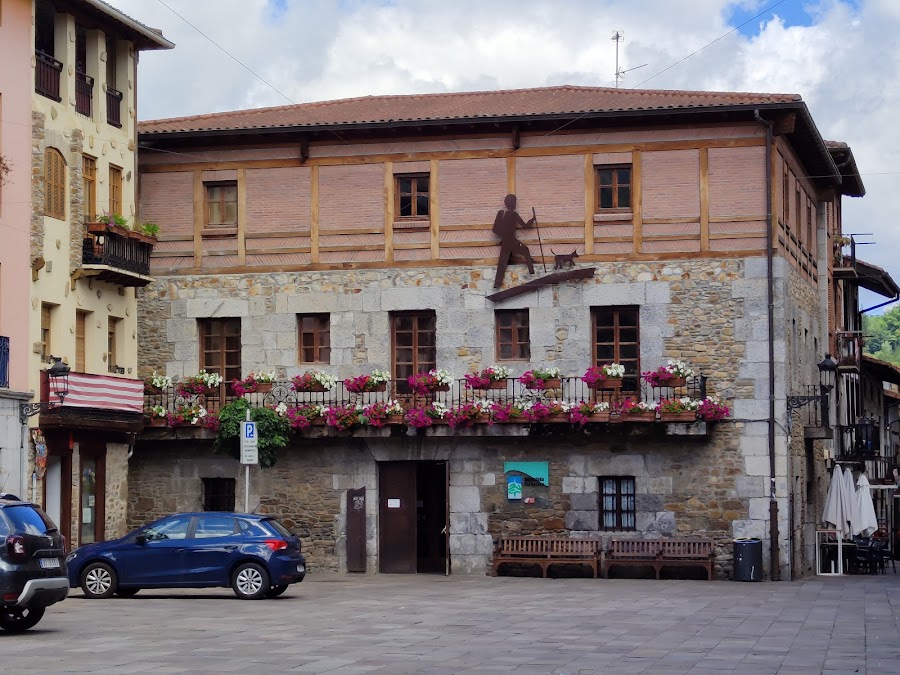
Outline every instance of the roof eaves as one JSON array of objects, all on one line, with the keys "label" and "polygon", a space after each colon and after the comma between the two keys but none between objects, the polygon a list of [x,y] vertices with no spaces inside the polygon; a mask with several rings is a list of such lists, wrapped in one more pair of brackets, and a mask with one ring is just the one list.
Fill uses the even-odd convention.
[{"label": "roof eaves", "polygon": [[145,46],[144,49],[171,49],[175,47],[175,44],[164,37],[161,32],[151,28],[135,20],[114,7],[101,0],[76,0],[91,7],[142,36],[149,43],[156,46]]}]

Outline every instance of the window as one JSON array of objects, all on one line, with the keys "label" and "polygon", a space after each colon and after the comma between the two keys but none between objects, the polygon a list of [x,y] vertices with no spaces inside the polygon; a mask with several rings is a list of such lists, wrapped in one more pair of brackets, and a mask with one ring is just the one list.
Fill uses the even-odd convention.
[{"label": "window", "polygon": [[41,329],[40,334],[41,356],[41,361],[47,361],[52,352],[51,337],[51,318],[52,306],[42,302],[41,309]]},{"label": "window", "polygon": [[117,339],[117,335],[121,321],[121,319],[110,316],[108,319],[108,339],[107,362],[108,372],[113,373],[117,373],[117,349],[116,345]]},{"label": "window", "polygon": [[223,382],[229,382],[234,379],[241,379],[241,321],[238,317],[227,319],[208,319],[200,321],[200,367],[208,372],[220,374],[223,378]]},{"label": "window", "polygon": [[193,538],[212,538],[229,537],[235,534],[235,519],[230,517],[214,515],[214,516],[199,516]]},{"label": "window", "polygon": [[600,487],[600,527],[604,530],[636,530],[635,483],[634,477],[601,477],[599,481]]},{"label": "window", "polygon": [[625,371],[623,390],[635,392],[639,390],[640,363],[639,358],[640,349],[639,338],[639,309],[635,307],[603,307],[594,309],[592,313],[593,349],[593,359],[596,366],[615,362],[624,365]]},{"label": "window", "polygon": [[631,165],[622,166],[606,166],[596,167],[597,201],[596,211],[615,209],[630,209],[632,205],[631,200]]},{"label": "window", "polygon": [[785,167],[783,175],[782,197],[783,199],[783,221],[786,226],[788,225],[790,216],[790,176],[787,168]]},{"label": "window", "polygon": [[206,183],[207,220],[206,225],[212,227],[225,227],[237,225],[237,181]]},{"label": "window", "polygon": [[429,219],[429,174],[414,174],[412,175],[401,175],[396,177],[397,183],[397,213],[400,218],[408,218]]},{"label": "window", "polygon": [[168,518],[162,521],[146,527],[139,531],[139,534],[145,536],[148,541],[156,541],[170,539],[185,539],[191,522],[191,515],[176,515]]},{"label": "window", "polygon": [[65,197],[66,185],[66,165],[61,153],[54,148],[47,148],[44,155],[45,165],[44,169],[45,187],[44,203],[45,215],[64,221],[66,217],[66,201]]},{"label": "window", "polygon": [[400,393],[409,393],[406,380],[410,375],[436,368],[436,316],[434,312],[409,312],[407,313],[392,313],[391,320],[393,355],[393,377],[397,380]]},{"label": "window", "polygon": [[298,316],[299,350],[299,363],[330,363],[330,316],[326,314],[305,314]]},{"label": "window", "polygon": [[122,192],[122,171],[119,167],[109,166],[109,211],[110,215],[116,214],[123,215]]},{"label": "window", "polygon": [[216,511],[233,512],[235,509],[235,487],[236,481],[232,478],[202,478],[203,498],[203,511]]},{"label": "window", "polygon": [[84,200],[84,218],[85,222],[93,222],[98,215],[97,211],[96,192],[96,159],[87,155],[83,155],[82,160],[82,173]]},{"label": "window", "polygon": [[80,310],[76,311],[75,351],[75,372],[86,372],[85,363],[85,336],[88,313]]},{"label": "window", "polygon": [[529,312],[526,308],[522,310],[495,310],[496,334],[496,359],[501,360],[530,360]]}]

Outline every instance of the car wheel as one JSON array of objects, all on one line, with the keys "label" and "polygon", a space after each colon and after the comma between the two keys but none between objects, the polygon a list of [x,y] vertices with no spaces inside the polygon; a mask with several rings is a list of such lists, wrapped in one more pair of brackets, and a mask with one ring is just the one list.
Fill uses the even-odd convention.
[{"label": "car wheel", "polygon": [[45,612],[45,608],[30,608],[11,607],[0,609],[0,627],[10,632],[21,632],[29,629],[36,625],[41,619]]},{"label": "car wheel", "polygon": [[134,587],[127,587],[123,588],[119,587],[115,592],[115,596],[122,598],[128,598],[132,597],[138,593],[142,589]]},{"label": "car wheel", "polygon": [[113,568],[104,563],[96,562],[87,566],[82,573],[81,577],[80,586],[84,594],[87,598],[98,599],[104,599],[109,598],[116,592],[118,584],[116,572]]},{"label": "car wheel", "polygon": [[238,566],[233,575],[231,584],[234,591],[237,596],[242,599],[258,599],[265,596],[270,587],[269,574],[263,566],[254,562],[247,562]]},{"label": "car wheel", "polygon": [[283,585],[279,585],[271,586],[265,594],[267,598],[274,598],[279,596],[287,590],[288,586],[287,583]]}]

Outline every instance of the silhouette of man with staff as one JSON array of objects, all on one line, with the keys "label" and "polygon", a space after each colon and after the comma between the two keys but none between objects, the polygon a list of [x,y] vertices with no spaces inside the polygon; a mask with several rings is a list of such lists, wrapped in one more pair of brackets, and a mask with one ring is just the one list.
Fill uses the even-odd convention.
[{"label": "silhouette of man with staff", "polygon": [[505,208],[498,211],[492,230],[501,240],[501,246],[494,288],[501,287],[504,279],[506,268],[514,254],[524,257],[530,274],[534,274],[534,261],[527,246],[516,238],[516,230],[524,228],[530,228],[537,223],[536,214],[526,223],[516,211],[516,195],[508,194],[504,200]]}]

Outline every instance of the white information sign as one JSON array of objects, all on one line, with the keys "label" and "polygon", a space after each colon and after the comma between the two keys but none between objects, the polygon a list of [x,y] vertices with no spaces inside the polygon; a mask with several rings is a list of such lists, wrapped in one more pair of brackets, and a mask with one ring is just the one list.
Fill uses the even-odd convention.
[{"label": "white information sign", "polygon": [[400,499],[390,498],[387,501],[387,508],[400,508],[401,504]]},{"label": "white information sign", "polygon": [[258,464],[258,440],[257,436],[256,423],[251,421],[246,421],[241,423],[241,464],[252,465]]}]

